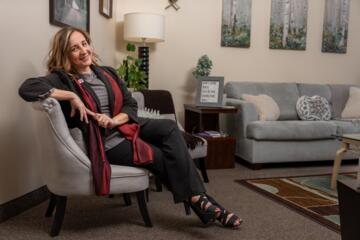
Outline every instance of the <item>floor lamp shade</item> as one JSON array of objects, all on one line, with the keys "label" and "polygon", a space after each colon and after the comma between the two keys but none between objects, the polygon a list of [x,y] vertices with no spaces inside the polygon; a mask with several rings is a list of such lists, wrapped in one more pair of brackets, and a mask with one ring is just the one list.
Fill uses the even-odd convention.
[{"label": "floor lamp shade", "polygon": [[148,88],[149,64],[149,48],[144,44],[164,41],[164,17],[163,15],[147,13],[129,13],[125,14],[124,21],[124,40],[131,42],[142,42],[143,46],[139,47],[138,53],[141,60],[142,61],[141,68],[145,73],[145,79],[146,85]]},{"label": "floor lamp shade", "polygon": [[131,42],[148,42],[146,43],[155,42],[159,42],[164,41],[164,15],[145,13],[129,13],[125,14],[124,23],[124,39]]}]

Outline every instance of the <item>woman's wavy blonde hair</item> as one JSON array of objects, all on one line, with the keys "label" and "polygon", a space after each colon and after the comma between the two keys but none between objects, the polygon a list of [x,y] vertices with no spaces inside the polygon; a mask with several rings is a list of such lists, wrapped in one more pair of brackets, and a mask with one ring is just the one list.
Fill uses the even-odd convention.
[{"label": "woman's wavy blonde hair", "polygon": [[[47,68],[49,73],[53,72],[55,70],[62,70],[68,73],[76,73],[77,71],[73,67],[69,59],[69,50],[70,52],[69,40],[72,33],[77,32],[81,33],[85,38],[88,44],[91,45],[91,39],[88,33],[80,29],[72,27],[65,27],[58,31],[53,37],[50,50],[48,54]],[[97,65],[98,57],[96,53],[92,52],[92,63]]]}]

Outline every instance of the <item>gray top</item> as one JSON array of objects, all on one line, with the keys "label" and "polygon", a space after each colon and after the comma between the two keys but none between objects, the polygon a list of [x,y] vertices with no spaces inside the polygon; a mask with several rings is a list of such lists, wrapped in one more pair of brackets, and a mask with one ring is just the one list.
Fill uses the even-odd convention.
[{"label": "gray top", "polygon": [[[92,71],[90,74],[84,74],[79,76],[84,80],[84,81],[88,83],[97,96],[100,102],[100,107],[101,113],[105,114],[110,117],[111,117],[110,110],[108,95],[105,85]],[[121,134],[117,131],[115,131],[108,135],[105,139],[105,151],[107,151],[111,149],[116,146],[123,141],[124,141],[124,138],[119,135]]]}]

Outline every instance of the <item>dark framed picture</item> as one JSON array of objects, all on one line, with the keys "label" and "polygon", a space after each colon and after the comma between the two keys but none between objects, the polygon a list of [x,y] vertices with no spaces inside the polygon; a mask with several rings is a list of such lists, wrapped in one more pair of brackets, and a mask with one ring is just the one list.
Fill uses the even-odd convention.
[{"label": "dark framed picture", "polygon": [[197,83],[196,102],[196,106],[218,107],[222,106],[223,96],[224,81],[224,77],[215,77],[203,76],[197,78]]},{"label": "dark framed picture", "polygon": [[112,18],[112,10],[113,0],[99,0],[99,9],[100,15],[101,13],[104,17],[108,18]]},{"label": "dark framed picture", "polygon": [[90,28],[90,5],[89,0],[50,0],[50,24],[60,26],[62,27],[66,26],[70,26],[78,28],[83,30],[89,32]]}]

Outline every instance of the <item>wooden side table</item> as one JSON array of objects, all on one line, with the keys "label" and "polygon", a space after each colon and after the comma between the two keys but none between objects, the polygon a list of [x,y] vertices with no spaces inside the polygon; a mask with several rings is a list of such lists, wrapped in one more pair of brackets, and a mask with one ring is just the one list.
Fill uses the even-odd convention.
[{"label": "wooden side table", "polygon": [[[197,133],[209,130],[219,131],[219,114],[237,113],[237,108],[228,106],[220,107],[198,107],[192,104],[184,104],[185,114],[185,131],[191,133]],[[234,168],[235,154],[235,138],[230,136],[225,136],[223,137],[205,137],[208,142],[208,153],[206,159],[206,168],[211,169]]]}]

